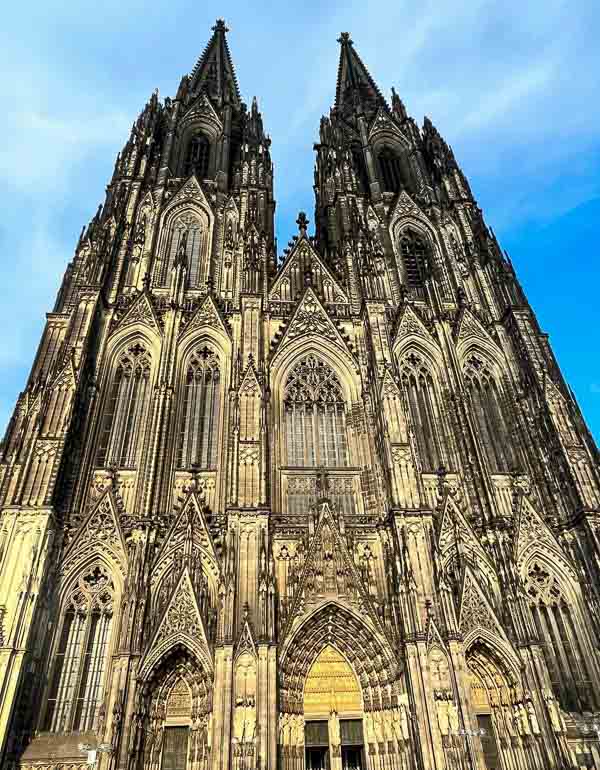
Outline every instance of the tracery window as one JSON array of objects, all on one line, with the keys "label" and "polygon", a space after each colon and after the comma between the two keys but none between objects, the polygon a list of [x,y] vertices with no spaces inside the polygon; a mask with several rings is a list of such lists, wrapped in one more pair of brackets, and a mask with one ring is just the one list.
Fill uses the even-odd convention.
[{"label": "tracery window", "polygon": [[341,384],[333,369],[311,353],[294,366],[287,380],[284,399],[284,418],[286,446],[286,465],[293,467],[342,467],[348,465],[348,451],[346,425],[346,409]]},{"label": "tracery window", "polygon": [[465,373],[465,380],[469,392],[478,434],[481,441],[492,473],[505,473],[510,471],[514,465],[514,456],[508,426],[505,418],[497,383],[490,369],[484,361],[476,356],[471,356],[467,362]]},{"label": "tracery window", "polygon": [[404,277],[407,287],[420,295],[423,293],[425,280],[428,271],[429,257],[429,250],[426,241],[420,234],[409,228],[402,232],[399,243],[404,270]]},{"label": "tracery window", "polygon": [[427,472],[436,472],[444,463],[444,457],[440,411],[438,406],[435,387],[430,370],[421,357],[412,352],[402,359],[400,366],[402,385],[418,447],[423,470]]},{"label": "tracery window", "polygon": [[381,174],[381,180],[384,191],[395,193],[399,192],[403,186],[403,174],[401,157],[389,147],[384,147],[379,154],[378,157]]},{"label": "tracery window", "polygon": [[195,174],[198,179],[202,180],[206,178],[208,174],[210,154],[210,143],[207,137],[201,133],[197,133],[192,138],[189,143],[184,161],[183,176],[187,177]]},{"label": "tracery window", "polygon": [[155,268],[154,281],[157,286],[167,286],[171,269],[177,264],[183,264],[187,270],[188,286],[192,288],[201,286],[201,259],[203,235],[205,230],[199,217],[193,213],[188,211],[178,216],[171,225],[168,232],[166,243],[166,247],[156,262]]},{"label": "tracery window", "polygon": [[99,466],[135,467],[140,451],[141,438],[149,401],[151,366],[151,360],[147,350],[137,341],[121,354],[115,369],[102,419],[97,462]]},{"label": "tracery window", "polygon": [[212,349],[205,347],[193,353],[188,364],[183,389],[183,401],[179,432],[177,464],[181,468],[190,468],[194,466],[205,469],[216,468],[217,460],[218,438],[220,434],[221,396],[219,359]]},{"label": "tracery window", "polygon": [[596,710],[600,704],[592,686],[591,674],[586,665],[587,658],[579,637],[583,625],[578,623],[573,607],[556,577],[552,575],[539,562],[534,561],[527,570],[526,589],[534,621],[542,647],[554,691],[566,710]]},{"label": "tracery window", "polygon": [[113,613],[114,586],[106,568],[97,565],[80,578],[68,600],[51,674],[43,729],[53,732],[93,730],[102,698]]}]

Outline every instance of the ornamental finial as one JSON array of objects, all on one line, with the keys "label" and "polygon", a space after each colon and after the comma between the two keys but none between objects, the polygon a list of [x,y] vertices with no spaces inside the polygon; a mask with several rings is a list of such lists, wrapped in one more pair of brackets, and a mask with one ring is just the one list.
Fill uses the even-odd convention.
[{"label": "ornamental finial", "polygon": [[227,33],[229,30],[226,25],[224,20],[222,19],[217,19],[216,23],[215,24],[212,28],[213,33],[214,32],[220,32]]}]

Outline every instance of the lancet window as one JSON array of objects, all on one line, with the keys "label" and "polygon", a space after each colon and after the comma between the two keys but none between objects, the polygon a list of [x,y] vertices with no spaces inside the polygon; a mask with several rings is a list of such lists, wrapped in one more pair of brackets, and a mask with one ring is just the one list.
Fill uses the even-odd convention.
[{"label": "lancet window", "polygon": [[69,597],[63,617],[51,674],[43,729],[53,732],[86,731],[94,728],[102,700],[113,613],[114,586],[106,568],[97,565],[81,578]]},{"label": "lancet window", "polygon": [[588,658],[579,638],[583,625],[575,615],[574,608],[557,579],[540,562],[534,561],[528,568],[526,582],[526,591],[529,598],[530,606],[554,690],[562,705],[567,710],[590,711],[596,710],[600,704],[592,686],[592,679],[587,663]]},{"label": "lancet window", "polygon": [[490,369],[482,359],[476,356],[471,356],[467,362],[465,373],[466,384],[469,392],[477,431],[492,473],[505,473],[510,471],[514,465],[514,458],[508,426],[505,418],[500,395],[496,381]]},{"label": "lancet window", "polygon": [[436,391],[430,370],[421,357],[412,352],[402,359],[400,366],[402,385],[418,447],[423,470],[427,472],[436,472],[444,463],[443,442],[441,433],[441,420],[436,395]]},{"label": "lancet window", "polygon": [[379,154],[378,157],[381,174],[381,181],[384,191],[395,193],[399,192],[403,187],[403,174],[401,157],[389,147],[384,147]]},{"label": "lancet window", "polygon": [[156,263],[155,270],[155,285],[160,286],[167,286],[169,279],[170,271],[176,265],[183,265],[187,272],[187,285],[192,288],[201,286],[201,260],[203,236],[205,231],[203,224],[198,216],[191,212],[185,212],[177,217],[171,225],[167,234],[166,247]]},{"label": "lancet window", "polygon": [[346,424],[346,408],[341,384],[333,369],[311,353],[294,366],[287,380],[284,401],[284,418],[286,449],[286,465],[293,467],[342,467],[348,465],[348,450]]},{"label": "lancet window", "polygon": [[404,280],[408,288],[418,295],[422,295],[424,288],[424,284],[428,269],[429,259],[429,250],[426,241],[420,234],[409,228],[402,232],[399,243],[400,250],[404,271]]},{"label": "lancet window", "polygon": [[115,368],[103,414],[97,461],[98,466],[135,467],[140,455],[142,434],[148,409],[150,392],[151,360],[147,350],[139,343],[135,343],[122,353]]},{"label": "lancet window", "polygon": [[220,434],[221,400],[220,367],[217,355],[208,346],[193,352],[188,364],[183,385],[183,395],[178,442],[177,465],[181,468],[190,468],[194,466],[205,469],[215,468],[217,464],[218,439]]},{"label": "lancet window", "polygon": [[198,133],[193,136],[188,145],[183,168],[183,176],[188,177],[194,174],[201,181],[207,177],[209,168],[210,152],[210,143],[207,137],[203,133]]}]

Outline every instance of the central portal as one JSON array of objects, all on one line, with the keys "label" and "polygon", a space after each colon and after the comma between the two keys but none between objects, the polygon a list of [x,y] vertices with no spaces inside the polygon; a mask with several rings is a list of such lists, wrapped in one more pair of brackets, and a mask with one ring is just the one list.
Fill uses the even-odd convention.
[{"label": "central portal", "polygon": [[364,754],[363,721],[363,710],[361,692],[357,679],[348,661],[332,646],[328,645],[321,652],[314,662],[307,676],[304,691],[305,756],[306,770],[363,770],[366,766]]}]

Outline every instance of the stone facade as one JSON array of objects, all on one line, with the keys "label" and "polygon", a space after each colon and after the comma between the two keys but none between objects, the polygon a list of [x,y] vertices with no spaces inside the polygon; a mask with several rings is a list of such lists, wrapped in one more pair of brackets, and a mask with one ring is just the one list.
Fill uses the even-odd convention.
[{"label": "stone facade", "polygon": [[296,236],[278,260],[273,231],[274,199],[270,144],[255,100],[249,110],[241,100],[222,22],[218,20],[208,46],[172,100],[151,95],[116,163],[105,202],[82,234],[45,328],[29,381],[17,403],[0,456],[0,744],[3,768],[79,769],[94,759],[100,770],[282,770],[362,768],[370,770],[523,770],[600,767],[595,721],[600,708],[599,612],[600,526],[598,451],[506,256],[487,226],[450,148],[427,118],[419,129],[394,91],[387,103],[345,33],[342,37],[335,106],[321,122],[315,169],[315,236],[301,212]]}]

